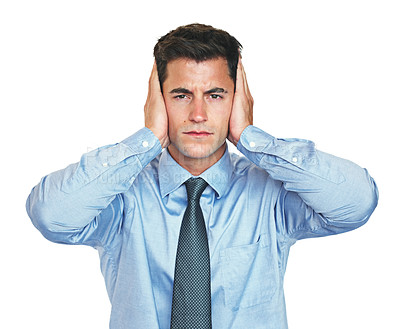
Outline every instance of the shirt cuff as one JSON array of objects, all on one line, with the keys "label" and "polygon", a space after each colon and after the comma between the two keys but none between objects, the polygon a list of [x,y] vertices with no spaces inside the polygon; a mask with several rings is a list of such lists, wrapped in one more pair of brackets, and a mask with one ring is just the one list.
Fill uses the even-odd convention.
[{"label": "shirt cuff", "polygon": [[248,126],[243,132],[238,144],[238,149],[249,159],[254,163],[264,168],[265,166],[265,161],[272,161],[271,155],[274,159],[273,162],[277,163],[286,163],[307,170],[313,167],[317,164],[315,145],[312,141],[301,139],[292,138],[282,139],[278,139],[272,136],[260,129],[253,126]]},{"label": "shirt cuff", "polygon": [[159,140],[153,133],[150,129],[144,127],[132,135],[121,142],[123,144],[129,147],[132,152],[132,155],[136,155],[141,163],[143,167],[145,166],[159,154],[162,150],[162,148]]},{"label": "shirt cuff", "polygon": [[245,128],[240,137],[239,141],[237,145],[238,150],[250,160],[254,163],[259,166],[263,155],[263,151],[271,145],[275,138],[262,130],[252,125],[250,125]]}]

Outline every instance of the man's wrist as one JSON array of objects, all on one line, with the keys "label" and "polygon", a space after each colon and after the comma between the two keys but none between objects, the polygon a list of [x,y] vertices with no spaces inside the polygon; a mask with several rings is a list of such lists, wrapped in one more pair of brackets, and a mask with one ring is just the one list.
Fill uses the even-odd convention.
[{"label": "man's wrist", "polygon": [[237,138],[238,139],[233,141],[233,142],[236,147],[238,147],[238,144],[242,136],[244,131],[249,127],[252,125],[250,124],[246,126],[241,130],[241,131]]},{"label": "man's wrist", "polygon": [[169,143],[170,144],[168,136],[163,136],[165,137],[158,137],[160,143],[162,148],[164,149],[164,148],[168,147]]},{"label": "man's wrist", "polygon": [[150,130],[153,134],[159,141],[162,148],[166,148],[169,144],[169,139],[168,135],[167,135],[160,133],[155,129],[151,127],[147,127],[146,125],[146,128]]},{"label": "man's wrist", "polygon": [[258,166],[260,166],[260,161],[264,155],[263,150],[264,152],[266,146],[270,143],[273,137],[268,134],[262,130],[252,125],[248,125],[243,131],[240,139],[237,146],[238,150],[251,161]]}]

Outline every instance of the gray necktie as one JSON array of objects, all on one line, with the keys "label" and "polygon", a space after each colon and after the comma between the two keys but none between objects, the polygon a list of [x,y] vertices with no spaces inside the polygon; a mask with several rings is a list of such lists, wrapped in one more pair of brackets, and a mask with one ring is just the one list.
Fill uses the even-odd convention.
[{"label": "gray necktie", "polygon": [[199,203],[200,197],[207,185],[207,183],[201,178],[191,178],[185,182],[188,198],[188,205],[185,212],[181,226],[178,244],[175,268],[171,320],[171,329],[211,329],[211,298],[210,275],[210,262],[208,242],[204,218]]}]

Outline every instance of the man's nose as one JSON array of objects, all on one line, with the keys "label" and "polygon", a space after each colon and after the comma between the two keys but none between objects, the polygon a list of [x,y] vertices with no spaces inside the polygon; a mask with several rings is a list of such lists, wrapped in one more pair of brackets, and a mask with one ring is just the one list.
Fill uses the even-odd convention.
[{"label": "man's nose", "polygon": [[201,122],[206,121],[208,120],[207,115],[206,109],[206,105],[203,99],[194,99],[192,102],[191,107],[192,107],[190,112],[189,119],[190,121],[197,122]]}]

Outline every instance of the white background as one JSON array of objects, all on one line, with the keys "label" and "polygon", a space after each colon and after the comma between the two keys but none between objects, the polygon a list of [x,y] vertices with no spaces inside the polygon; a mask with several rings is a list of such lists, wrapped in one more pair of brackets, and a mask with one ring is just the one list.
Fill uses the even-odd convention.
[{"label": "white background", "polygon": [[398,1],[339,0],[333,1],[172,1],[40,1],[8,0],[0,3],[0,30],[1,186],[0,269],[1,328],[107,328],[110,309],[96,251],[89,248],[58,245],[46,241],[32,225],[25,211],[25,201],[31,189],[42,176],[79,160],[81,154],[96,147],[120,141],[143,126],[143,107],[147,92],[147,83],[153,61],[152,50],[158,38],[179,25],[195,22],[205,23],[227,30],[244,45],[243,60],[252,94],[255,100],[255,125],[278,137],[297,137],[313,140],[319,149],[349,159],[367,168],[378,184],[380,192],[380,203],[368,224],[353,232],[338,236],[298,242],[291,250],[285,283],[289,325],[291,329],[370,328],[400,328],[398,297],[400,293],[399,236],[399,163],[400,55],[400,14]]}]

